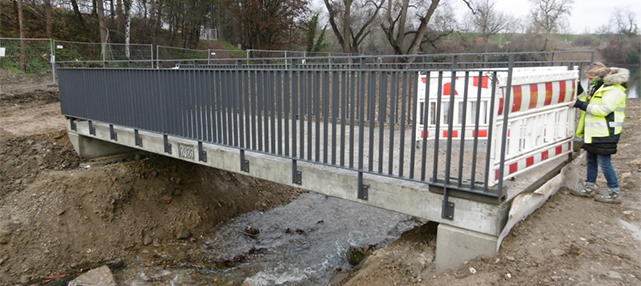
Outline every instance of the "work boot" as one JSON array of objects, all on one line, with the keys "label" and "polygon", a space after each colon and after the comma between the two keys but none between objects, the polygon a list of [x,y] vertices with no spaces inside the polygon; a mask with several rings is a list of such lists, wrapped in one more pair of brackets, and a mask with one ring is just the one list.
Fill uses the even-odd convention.
[{"label": "work boot", "polygon": [[583,197],[589,197],[591,198],[595,196],[596,186],[595,184],[587,184],[586,182],[586,184],[582,186],[578,189],[577,190],[571,189],[570,192],[573,195]]},{"label": "work boot", "polygon": [[620,204],[621,203],[621,199],[620,192],[615,192],[611,190],[610,190],[606,193],[595,197],[595,200],[600,202],[616,204]]}]

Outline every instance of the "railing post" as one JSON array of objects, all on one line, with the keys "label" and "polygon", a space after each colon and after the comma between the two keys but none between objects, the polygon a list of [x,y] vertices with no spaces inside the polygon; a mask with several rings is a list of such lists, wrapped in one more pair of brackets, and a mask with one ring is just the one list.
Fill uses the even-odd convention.
[{"label": "railing post", "polygon": [[[449,191],[448,186],[450,183],[450,174],[451,162],[452,144],[453,130],[455,98],[456,90],[456,81],[457,59],[456,55],[452,57],[450,83],[450,89],[448,115],[448,132],[446,150],[446,161],[444,183],[442,207],[442,212],[441,217],[445,219],[453,220],[453,216],[455,204],[449,201]],[[441,134],[437,134],[436,141]]]},{"label": "railing post", "polygon": [[503,128],[501,136],[501,143],[499,167],[499,179],[497,191],[498,191],[498,197],[503,197],[503,182],[505,162],[507,140],[508,128],[508,120],[512,105],[511,100],[512,85],[514,62],[514,56],[513,54],[509,56],[508,70],[508,74],[505,97],[504,101],[503,116]]}]

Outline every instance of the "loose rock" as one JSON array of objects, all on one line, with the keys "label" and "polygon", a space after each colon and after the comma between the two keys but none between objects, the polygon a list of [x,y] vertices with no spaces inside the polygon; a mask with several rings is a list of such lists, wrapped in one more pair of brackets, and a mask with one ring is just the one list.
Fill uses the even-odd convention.
[{"label": "loose rock", "polygon": [[93,269],[73,280],[67,286],[117,286],[111,271],[108,266],[104,266],[97,268]]}]

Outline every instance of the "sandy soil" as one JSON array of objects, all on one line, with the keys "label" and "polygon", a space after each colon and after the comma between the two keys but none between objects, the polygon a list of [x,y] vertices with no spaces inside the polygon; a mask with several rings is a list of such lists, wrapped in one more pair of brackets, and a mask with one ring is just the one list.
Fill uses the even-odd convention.
[{"label": "sandy soil", "polygon": [[[290,202],[300,191],[295,189],[163,157],[141,155],[126,162],[104,163],[84,162],[76,156],[66,136],[64,123],[57,103],[57,91],[48,89],[5,94],[0,99],[0,285],[36,284],[60,276],[50,276],[77,272],[129,255],[145,246],[181,241],[197,245],[201,235],[233,216],[257,209],[267,209]],[[641,285],[641,158],[639,151],[641,136],[640,99],[630,99],[628,103],[628,118],[619,153],[612,158],[623,189],[624,204],[610,205],[572,196],[563,188],[539,210],[516,226],[505,240],[497,256],[492,258],[477,258],[456,269],[437,274],[433,270],[435,227],[431,223],[408,232],[388,247],[374,251],[362,266],[338,271],[331,285]],[[599,185],[605,187],[604,179],[600,174]]]}]

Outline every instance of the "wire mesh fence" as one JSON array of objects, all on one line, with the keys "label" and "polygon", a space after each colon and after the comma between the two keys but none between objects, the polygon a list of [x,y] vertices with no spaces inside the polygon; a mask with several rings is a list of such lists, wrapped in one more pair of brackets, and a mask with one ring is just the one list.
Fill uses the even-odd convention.
[{"label": "wire mesh fence", "polygon": [[64,62],[68,66],[81,66],[88,65],[92,67],[104,67],[106,62],[111,62],[111,67],[153,67],[154,51],[151,44],[132,44],[110,43],[104,44],[54,40],[50,39],[34,39],[0,38],[0,50],[4,49],[4,56],[0,56],[0,92],[4,92],[55,85],[57,80],[55,68],[56,62]]},{"label": "wire mesh fence", "polygon": [[51,43],[51,39],[26,39],[0,38],[0,48],[4,49],[4,56],[0,56],[0,92],[9,91],[30,87],[45,86],[53,84],[54,80],[52,60]]}]

